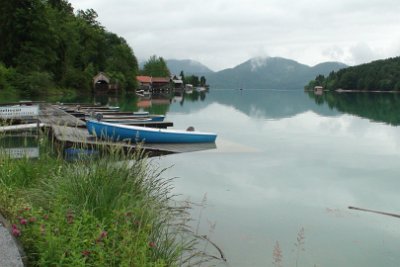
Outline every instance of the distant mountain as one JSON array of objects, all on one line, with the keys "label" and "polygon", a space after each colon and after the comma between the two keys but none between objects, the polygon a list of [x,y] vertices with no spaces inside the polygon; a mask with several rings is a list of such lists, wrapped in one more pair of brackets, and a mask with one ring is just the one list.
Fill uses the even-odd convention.
[{"label": "distant mountain", "polygon": [[206,76],[207,82],[212,88],[229,89],[241,88],[246,89],[303,89],[304,85],[319,74],[326,75],[332,71],[336,71],[342,68],[346,67],[346,65],[338,62],[332,62],[322,63],[312,67],[299,63],[293,60],[277,57],[272,57],[262,58],[260,57],[251,59],[233,68],[211,73]]},{"label": "distant mountain", "polygon": [[167,65],[171,73],[174,74],[179,75],[181,71],[183,71],[185,75],[209,75],[207,74],[214,72],[206,66],[199,62],[192,60],[182,60],[168,59],[170,60],[166,60]]}]

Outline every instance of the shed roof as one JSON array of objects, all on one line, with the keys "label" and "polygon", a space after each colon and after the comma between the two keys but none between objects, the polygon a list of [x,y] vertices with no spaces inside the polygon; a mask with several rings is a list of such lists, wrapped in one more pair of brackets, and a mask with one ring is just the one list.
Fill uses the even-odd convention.
[{"label": "shed roof", "polygon": [[169,83],[170,79],[169,77],[152,77],[152,82],[155,83],[153,82],[160,83]]},{"label": "shed roof", "polygon": [[100,72],[95,76],[93,78],[93,83],[97,83],[99,81],[104,81],[108,83],[110,82],[109,78],[102,72]]},{"label": "shed roof", "polygon": [[137,81],[143,83],[150,83],[152,82],[152,78],[149,76],[136,76]]}]

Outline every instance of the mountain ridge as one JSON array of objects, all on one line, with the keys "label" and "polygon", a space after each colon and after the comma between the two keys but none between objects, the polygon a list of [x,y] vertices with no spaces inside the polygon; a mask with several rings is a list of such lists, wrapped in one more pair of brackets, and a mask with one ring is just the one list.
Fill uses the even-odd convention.
[{"label": "mountain ridge", "polygon": [[318,75],[327,75],[333,71],[337,71],[348,66],[342,63],[333,61],[324,62],[311,66],[300,63],[294,60],[281,57],[253,57],[231,68],[227,68],[219,71],[213,71],[205,65],[197,61],[188,59],[167,59],[166,63],[171,73],[179,75],[182,70],[185,75],[205,76],[206,79],[211,88],[228,89],[242,88],[253,89],[303,89],[307,83]]},{"label": "mountain ridge", "polygon": [[337,62],[326,62],[320,63],[312,67],[298,62],[294,60],[280,57],[257,57],[248,60],[232,68],[219,71],[207,75],[207,81],[211,87],[223,89],[236,88],[261,89],[301,89],[312,79],[319,74],[326,75],[333,71],[336,71],[345,67],[347,67],[345,64]]}]

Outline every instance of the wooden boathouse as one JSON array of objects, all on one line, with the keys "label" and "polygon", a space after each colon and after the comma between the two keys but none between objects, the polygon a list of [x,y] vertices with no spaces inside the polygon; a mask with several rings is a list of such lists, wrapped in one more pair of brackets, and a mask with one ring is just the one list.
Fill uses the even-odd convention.
[{"label": "wooden boathouse", "polygon": [[111,80],[104,72],[100,72],[95,76],[93,78],[93,92],[97,94],[112,93],[118,93],[119,89],[119,85],[118,82],[112,83],[111,84]]}]

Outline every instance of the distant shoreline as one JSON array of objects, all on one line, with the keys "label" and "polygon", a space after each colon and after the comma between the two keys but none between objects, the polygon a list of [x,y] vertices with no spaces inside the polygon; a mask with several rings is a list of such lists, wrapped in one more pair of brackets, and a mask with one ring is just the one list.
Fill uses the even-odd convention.
[{"label": "distant shoreline", "polygon": [[[387,91],[377,90],[352,90],[344,89],[328,90],[326,89],[322,91],[325,92],[329,92],[346,93],[400,93],[400,91],[394,90]],[[315,90],[311,89],[307,89],[309,90],[304,90],[308,92],[312,92]]]}]

